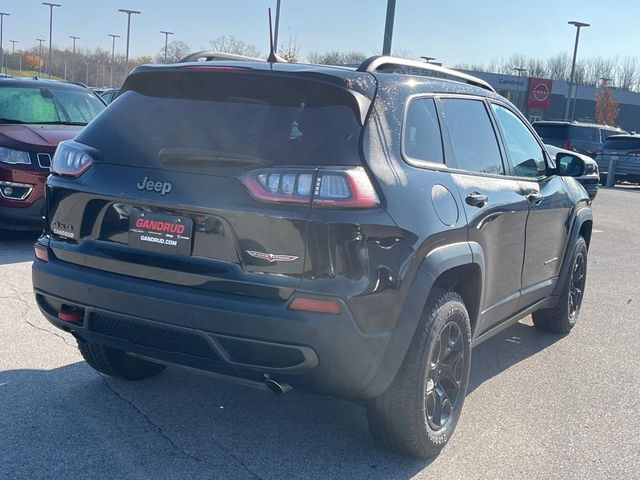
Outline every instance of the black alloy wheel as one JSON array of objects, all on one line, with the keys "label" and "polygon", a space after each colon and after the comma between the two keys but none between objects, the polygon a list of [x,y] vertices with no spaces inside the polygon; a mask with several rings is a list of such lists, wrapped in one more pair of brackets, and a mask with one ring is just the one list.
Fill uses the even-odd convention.
[{"label": "black alloy wheel", "polygon": [[435,431],[440,430],[446,426],[456,405],[461,392],[461,388],[464,371],[464,362],[465,352],[461,330],[457,323],[451,321],[444,325],[433,348],[427,371],[427,377],[425,387],[425,417],[430,427]]}]

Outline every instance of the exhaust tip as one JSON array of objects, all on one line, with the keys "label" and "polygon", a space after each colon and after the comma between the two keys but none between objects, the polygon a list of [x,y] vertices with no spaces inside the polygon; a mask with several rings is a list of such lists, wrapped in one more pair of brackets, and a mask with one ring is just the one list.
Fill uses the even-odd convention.
[{"label": "exhaust tip", "polygon": [[283,382],[279,382],[275,380],[270,378],[266,378],[264,383],[268,389],[278,395],[286,393],[292,390],[292,386]]}]

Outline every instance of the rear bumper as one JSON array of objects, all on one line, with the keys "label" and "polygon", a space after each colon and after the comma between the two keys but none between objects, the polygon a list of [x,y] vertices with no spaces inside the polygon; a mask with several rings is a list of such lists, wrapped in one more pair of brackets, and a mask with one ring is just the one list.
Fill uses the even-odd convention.
[{"label": "rear bumper", "polygon": [[43,229],[43,217],[46,207],[44,197],[40,197],[31,204],[23,208],[12,206],[7,206],[5,202],[0,202],[0,229],[27,231],[38,231]]},{"label": "rear bumper", "polygon": [[[63,262],[50,255],[50,262],[35,261],[32,269],[34,290],[39,308],[52,324],[79,337],[108,345],[150,358],[261,382],[266,374],[301,389],[348,398],[366,398],[382,392],[389,382],[388,371],[379,375],[380,368],[393,333],[366,334],[361,331],[344,302],[341,315],[321,314],[289,310],[287,302],[257,299],[227,294],[217,294],[104,272]],[[79,309],[82,319],[76,324],[63,321],[56,316],[63,306]]]}]

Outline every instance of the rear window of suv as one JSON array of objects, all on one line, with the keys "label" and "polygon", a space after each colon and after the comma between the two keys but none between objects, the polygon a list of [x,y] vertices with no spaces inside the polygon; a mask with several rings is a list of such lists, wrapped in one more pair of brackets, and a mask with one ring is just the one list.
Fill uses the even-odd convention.
[{"label": "rear window of suv", "polygon": [[210,72],[164,72],[156,74],[140,74],[129,90],[122,93],[103,115],[79,136],[78,140],[97,148],[107,162],[160,167],[169,164],[174,168],[187,165],[206,169],[207,162],[232,166],[235,161],[263,163],[269,165],[361,165],[359,146],[361,130],[358,107],[354,98],[347,90],[321,82],[290,76]]},{"label": "rear window of suv", "polygon": [[622,137],[617,138],[615,137],[610,137],[602,144],[602,149],[623,150],[640,150],[640,137],[636,138]]},{"label": "rear window of suv", "polygon": [[568,139],[568,126],[566,125],[540,124],[534,123],[533,126],[539,136],[543,139]]}]

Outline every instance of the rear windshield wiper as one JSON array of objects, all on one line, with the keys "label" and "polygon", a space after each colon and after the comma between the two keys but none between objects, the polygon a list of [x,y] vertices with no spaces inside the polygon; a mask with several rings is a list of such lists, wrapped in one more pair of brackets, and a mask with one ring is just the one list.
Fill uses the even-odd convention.
[{"label": "rear windshield wiper", "polygon": [[29,123],[45,125],[63,125],[82,126],[86,126],[88,122],[82,122],[62,121],[48,121],[44,122],[29,122]]},{"label": "rear windshield wiper", "polygon": [[0,118],[0,124],[23,124],[28,123],[18,120],[14,119],[10,119]]}]

